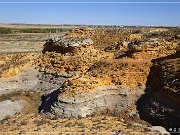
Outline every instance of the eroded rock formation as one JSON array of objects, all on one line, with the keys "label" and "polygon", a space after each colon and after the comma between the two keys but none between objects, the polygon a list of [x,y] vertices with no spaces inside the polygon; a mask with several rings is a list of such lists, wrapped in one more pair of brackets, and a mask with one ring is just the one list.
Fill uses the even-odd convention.
[{"label": "eroded rock formation", "polygon": [[[82,77],[80,78],[66,81],[63,86],[63,89],[56,91],[56,97],[54,94],[52,95],[49,94],[44,97],[42,106],[41,111],[45,113],[49,112],[51,113],[51,117],[55,116],[62,117],[84,117],[97,114],[109,114],[118,116],[122,112],[127,109],[128,105],[129,106],[137,100],[138,94],[136,93],[131,93],[129,92],[130,88],[125,87],[121,87],[113,85],[110,79],[104,78],[102,79]],[[54,99],[56,100],[52,103],[51,101],[51,106],[48,111],[46,106],[49,106],[49,99]]]},{"label": "eroded rock formation", "polygon": [[180,73],[179,75],[180,63],[179,61],[180,59],[179,51],[175,54],[169,56],[153,60],[154,63],[151,69],[149,76],[148,75],[146,94],[141,97],[137,103],[141,118],[150,122],[154,124],[155,125],[162,125],[168,129],[174,127],[179,127],[180,115],[180,104],[179,95],[180,97],[179,89],[180,85],[179,80]]},{"label": "eroded rock formation", "polygon": [[[30,93],[23,91],[24,94],[20,93],[10,96],[22,98],[28,108],[25,110],[31,112],[30,105],[40,112],[53,119],[60,117],[71,118],[79,121],[78,117],[96,118],[99,114],[108,115],[108,118],[118,116],[116,122],[122,121],[126,128],[131,129],[138,128],[138,131],[143,131],[165,130],[160,127],[151,128],[149,125],[140,119],[143,119],[154,125],[160,125],[167,128],[171,126],[178,126],[179,118],[179,55],[179,28],[159,28],[137,27],[113,27],[109,28],[82,28],[73,30],[65,35],[54,38],[48,39],[44,46],[43,54],[33,55],[13,55],[7,58],[3,57],[0,61],[0,71],[1,79],[8,78],[7,81],[1,81],[1,88],[11,88],[15,83],[16,89],[32,91]],[[39,104],[41,96],[43,103]],[[145,91],[145,95],[139,98]],[[22,118],[21,121],[25,116],[17,116]],[[33,61],[30,65],[29,61]],[[37,116],[33,116],[35,120]],[[30,89],[25,89],[29,86]],[[6,69],[7,66],[11,67]],[[134,103],[138,100],[137,104]],[[29,66],[32,68],[27,68]],[[23,80],[19,82],[16,81]]]}]

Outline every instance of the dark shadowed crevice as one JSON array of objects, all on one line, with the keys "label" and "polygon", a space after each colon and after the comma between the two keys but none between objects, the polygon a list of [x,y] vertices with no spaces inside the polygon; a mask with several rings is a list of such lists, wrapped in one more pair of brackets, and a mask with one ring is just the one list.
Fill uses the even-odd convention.
[{"label": "dark shadowed crevice", "polygon": [[[177,74],[179,74],[177,70],[175,69],[179,66],[178,65],[179,52],[176,53],[162,58],[152,60],[153,65],[150,70],[150,72],[147,79],[146,86],[145,94],[140,97],[136,104],[137,105],[137,109],[139,113],[141,119],[146,121],[156,126],[161,126],[165,127],[168,132],[172,128],[177,128],[177,130],[180,126],[180,106],[179,101],[180,95],[178,94],[178,90],[174,93],[169,89],[165,89],[164,86],[168,83],[176,82],[171,80],[175,80],[179,78]],[[177,88],[178,83],[174,83],[170,88]],[[174,79],[170,78],[169,73],[174,73],[173,78]]]},{"label": "dark shadowed crevice", "polygon": [[46,95],[43,95],[41,98],[42,103],[40,107],[39,108],[39,113],[45,113],[50,112],[51,108],[51,104],[52,105],[57,102],[58,102],[58,96],[60,89],[56,89],[58,90],[55,90],[52,92]]},{"label": "dark shadowed crevice", "polygon": [[43,45],[44,47],[42,51],[42,53],[49,52],[54,52],[64,54],[70,52],[74,51],[73,50],[73,47],[67,47],[56,45],[56,43],[52,42],[47,42]]}]

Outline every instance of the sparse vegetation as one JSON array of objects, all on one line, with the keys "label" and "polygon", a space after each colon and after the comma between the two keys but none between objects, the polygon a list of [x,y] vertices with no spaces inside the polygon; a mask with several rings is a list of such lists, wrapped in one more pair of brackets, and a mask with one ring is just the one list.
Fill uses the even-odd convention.
[{"label": "sparse vegetation", "polygon": [[8,34],[12,33],[11,29],[9,28],[0,28],[0,34]]},{"label": "sparse vegetation", "polygon": [[30,55],[23,53],[17,53],[13,54],[8,54],[10,55],[4,54],[0,56],[2,62],[3,61],[5,62],[2,64],[0,64],[0,77],[3,77],[3,73],[6,77],[13,75],[12,76],[16,75],[19,71],[19,69],[25,65],[25,63],[28,63],[26,62],[31,61],[30,59],[31,53]]},{"label": "sparse vegetation", "polygon": [[45,122],[42,118],[41,120],[34,120],[34,123],[38,126],[40,126],[46,124],[46,120]]},{"label": "sparse vegetation", "polygon": [[15,101],[18,100],[24,100],[26,103],[25,110],[24,108],[24,113],[31,113],[29,112],[35,113],[33,112],[38,113],[41,100],[41,93],[39,92],[33,91],[35,92],[28,91],[24,91],[20,90],[18,91],[12,92],[8,94],[4,94],[0,96],[0,101],[9,100]]},{"label": "sparse vegetation", "polygon": [[55,33],[66,32],[70,30],[72,29],[70,28],[18,28],[20,29],[16,28],[17,29],[13,28],[0,28],[0,34],[5,34],[20,33]]}]

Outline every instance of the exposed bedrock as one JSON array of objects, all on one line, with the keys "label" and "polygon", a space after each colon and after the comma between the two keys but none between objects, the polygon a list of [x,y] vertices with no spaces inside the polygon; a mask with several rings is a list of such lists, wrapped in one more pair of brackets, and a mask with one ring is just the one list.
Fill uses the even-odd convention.
[{"label": "exposed bedrock", "polygon": [[167,56],[167,57],[162,58],[151,61],[154,62],[154,63],[149,74],[147,81],[147,88],[144,95],[138,100],[137,104],[137,108],[142,119],[145,120],[154,125],[160,125],[164,127],[169,131],[170,128],[179,128],[180,126],[180,94],[179,87],[180,89],[179,74],[180,54],[178,51],[176,54]]},{"label": "exposed bedrock", "polygon": [[57,52],[63,54],[70,52],[73,52],[74,48],[74,47],[78,47],[80,46],[93,44],[93,42],[90,38],[84,37],[77,37],[61,36],[63,37],[59,37],[59,39],[55,40],[57,39],[52,39],[46,40],[48,41],[44,44],[44,48],[42,52],[44,53],[47,52]]},{"label": "exposed bedrock", "polygon": [[65,80],[63,79],[68,77],[68,74],[61,74],[56,72],[50,71],[39,71],[33,66],[26,69],[25,69],[15,76],[7,79],[0,78],[0,95],[9,93],[14,91],[21,90],[39,90],[43,92],[46,92],[53,89],[58,89],[63,83],[64,81]]},{"label": "exposed bedrock", "polygon": [[37,76],[38,76],[38,80],[39,78],[38,82],[34,88],[35,89],[42,90],[40,91],[46,92],[51,91],[53,89],[57,89],[63,84],[64,80],[64,76],[62,77],[63,76],[57,73],[58,72],[48,71],[40,71]]},{"label": "exposed bedrock", "polygon": [[5,117],[15,115],[13,114],[18,113],[22,111],[24,106],[23,105],[22,101],[16,101],[7,100],[0,102],[0,109],[1,107],[0,112],[0,121],[4,119]]},{"label": "exposed bedrock", "polygon": [[14,76],[10,78],[0,78],[0,95],[10,93],[8,92],[12,92],[18,90],[30,90],[32,89],[37,85],[39,80],[38,80],[37,76],[38,72],[35,68],[35,67],[32,66],[27,69],[23,69],[23,71],[22,71],[15,76]]},{"label": "exposed bedrock", "polygon": [[[119,87],[115,86],[107,85],[105,86],[97,87],[95,91],[93,92],[87,92],[81,93],[71,96],[64,96],[63,94],[63,90],[57,90],[45,96],[44,96],[42,105],[40,109],[40,111],[44,113],[49,114],[52,116],[65,117],[85,117],[90,115],[99,114],[109,114],[114,116],[115,115],[120,115],[120,113],[124,111],[133,103],[134,103],[138,96],[137,94],[131,92],[131,93],[128,92],[128,88]],[[58,92],[60,92],[59,96]]]}]

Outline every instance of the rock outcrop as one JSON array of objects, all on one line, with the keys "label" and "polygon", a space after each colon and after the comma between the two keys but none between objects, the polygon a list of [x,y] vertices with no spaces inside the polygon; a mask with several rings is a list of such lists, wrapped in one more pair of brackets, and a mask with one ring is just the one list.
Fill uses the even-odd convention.
[{"label": "rock outcrop", "polygon": [[180,74],[179,73],[179,64],[180,66],[179,59],[180,61],[179,52],[176,52],[178,53],[166,57],[153,60],[154,64],[151,68],[148,78],[147,83],[147,88],[145,92],[145,95],[142,96],[137,103],[141,118],[155,125],[161,125],[169,130],[169,128],[179,127],[180,115],[180,100],[179,86],[180,88],[179,78]]},{"label": "rock outcrop", "polygon": [[[106,114],[104,115],[110,114],[114,116],[118,116],[119,115],[129,106],[137,100],[138,94],[136,93],[130,93],[128,88],[126,87],[119,87],[114,85],[107,79],[101,80],[103,79],[91,78],[77,78],[79,79],[69,80],[64,84],[63,88],[58,91],[54,91],[52,95],[49,94],[44,97],[44,99],[43,103],[41,107],[41,112],[45,113],[50,112],[51,116],[66,117],[77,117],[75,118],[89,116],[97,114]],[[50,107],[47,111],[47,107],[49,103],[52,105]],[[48,102],[50,98],[52,102]]]},{"label": "rock outcrop", "polygon": [[[159,94],[164,96],[176,103],[179,104],[180,104],[180,98],[179,100],[180,94],[180,83],[179,79],[180,73],[180,52],[175,53],[166,57],[153,60],[154,64],[151,69],[151,71],[149,75],[149,79],[151,79],[151,81],[149,81],[148,86],[150,86],[152,90],[159,93]],[[155,74],[156,72],[156,76]]]},{"label": "rock outcrop", "polygon": [[92,45],[93,43],[92,39],[91,39],[87,37],[75,37],[65,36],[61,36],[63,37],[59,37],[52,39],[48,39],[44,45],[43,53],[48,52],[46,51],[51,52],[58,52],[64,54],[69,52],[73,52],[74,47],[79,47],[83,45],[85,46],[86,45]]}]

